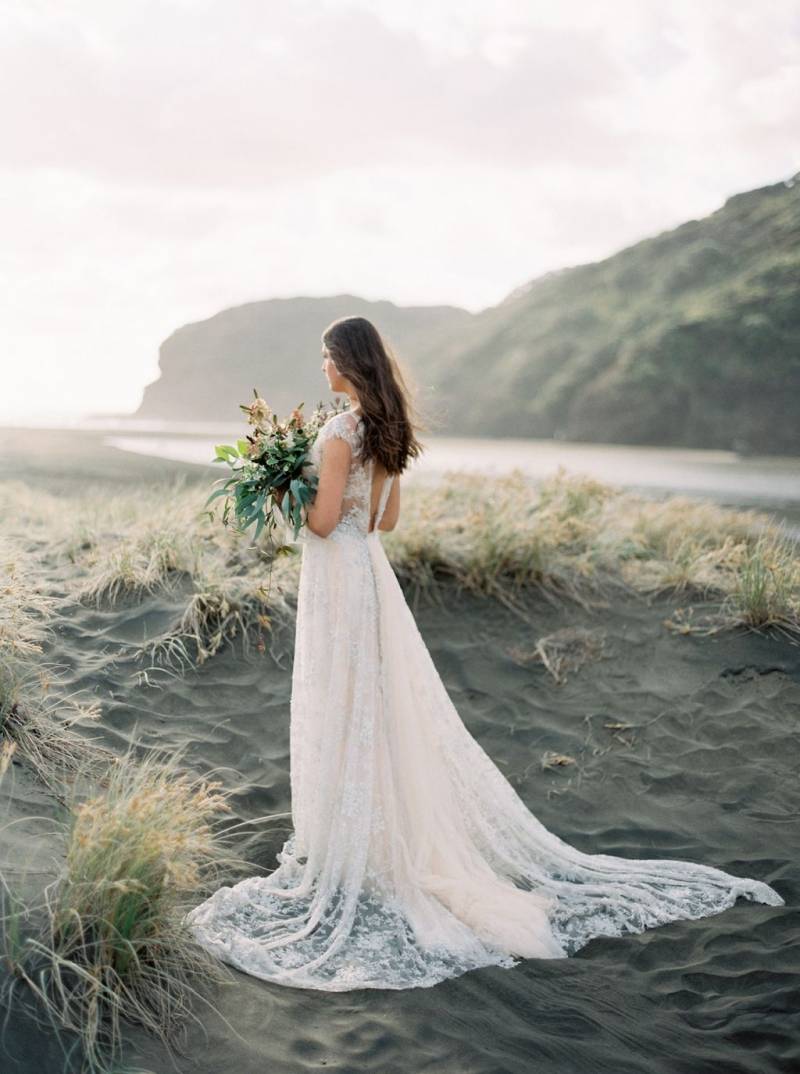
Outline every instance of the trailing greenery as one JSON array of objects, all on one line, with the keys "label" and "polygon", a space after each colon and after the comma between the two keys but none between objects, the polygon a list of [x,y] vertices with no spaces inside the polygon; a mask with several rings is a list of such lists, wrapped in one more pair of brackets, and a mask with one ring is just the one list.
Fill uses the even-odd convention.
[{"label": "trailing greenery", "polygon": [[[253,538],[256,542],[264,529],[271,535],[286,533],[286,526],[291,526],[292,538],[296,541],[304,522],[304,511],[315,499],[319,478],[310,462],[311,450],[322,425],[339,408],[329,411],[319,405],[308,418],[303,415],[301,402],[287,418],[281,418],[258,393],[254,388],[254,401],[249,404],[239,404],[253,430],[233,445],[216,444],[214,462],[225,462],[232,468],[231,476],[218,482],[221,486],[209,496],[207,504],[223,496],[222,523],[228,526],[232,512],[237,529],[242,533],[255,523]],[[280,539],[273,549],[284,548]]]}]

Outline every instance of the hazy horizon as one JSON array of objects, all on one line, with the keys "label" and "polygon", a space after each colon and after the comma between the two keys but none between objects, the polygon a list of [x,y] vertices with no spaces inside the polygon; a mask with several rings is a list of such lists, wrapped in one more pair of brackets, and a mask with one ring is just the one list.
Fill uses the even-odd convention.
[{"label": "hazy horizon", "polygon": [[407,305],[452,304],[477,313],[544,272],[606,258],[627,245],[718,209],[729,195],[789,178],[800,166],[800,10],[794,2],[768,0],[753,11],[743,3],[645,5],[619,0],[580,5],[443,3],[307,0],[269,9],[251,0],[162,0],[151,5],[75,0],[68,8],[52,3],[3,5],[2,82],[9,108],[2,148],[4,327],[0,341],[5,365],[0,421],[67,418],[89,413],[130,413],[157,374],[158,345],[179,326],[253,300],[348,293]]}]

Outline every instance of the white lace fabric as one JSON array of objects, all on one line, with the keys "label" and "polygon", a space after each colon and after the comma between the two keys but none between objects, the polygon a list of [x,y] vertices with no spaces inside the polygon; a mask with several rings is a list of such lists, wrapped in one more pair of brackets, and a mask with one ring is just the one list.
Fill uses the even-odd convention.
[{"label": "white lace fabric", "polygon": [[384,481],[373,531],[369,531],[373,463],[360,459],[362,420],[345,410],[326,422],[312,450],[312,463],[318,470],[326,441],[336,435],[351,444],[351,464],[339,523],[326,539],[303,529],[291,701],[290,762],[293,831],[282,847],[274,872],[222,887],[186,916],[197,941],[228,963],[258,978],[290,986],[331,991],[424,987],[487,965],[515,967],[520,959],[569,957],[596,936],[621,936],[670,922],[716,915],[741,897],[779,907],[785,900],[765,882],[734,876],[711,866],[671,859],[637,859],[582,853],[543,827],[464,725],[439,676],[380,541],[378,528],[391,488],[391,474]]}]

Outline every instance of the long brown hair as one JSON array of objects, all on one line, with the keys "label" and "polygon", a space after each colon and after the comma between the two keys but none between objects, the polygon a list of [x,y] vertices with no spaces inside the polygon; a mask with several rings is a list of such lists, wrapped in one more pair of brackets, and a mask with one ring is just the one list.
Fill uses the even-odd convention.
[{"label": "long brown hair", "polygon": [[412,398],[399,363],[390,348],[370,321],[360,316],[347,316],[334,321],[323,332],[322,341],[340,374],[348,379],[357,393],[364,424],[362,455],[364,459],[373,458],[383,464],[388,473],[399,474],[407,467],[410,459],[418,457],[424,448],[414,433],[420,427],[414,409]]}]

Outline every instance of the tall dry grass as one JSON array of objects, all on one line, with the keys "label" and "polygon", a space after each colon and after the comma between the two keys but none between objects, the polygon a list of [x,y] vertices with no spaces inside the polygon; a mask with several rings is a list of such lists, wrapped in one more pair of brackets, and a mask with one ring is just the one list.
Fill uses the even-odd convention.
[{"label": "tall dry grass", "polygon": [[761,633],[772,630],[794,643],[800,642],[800,560],[797,543],[779,527],[769,527],[756,539],[731,545],[726,549],[724,583],[720,587],[721,595],[713,612],[695,616],[693,607],[679,608],[666,624],[675,632],[709,635],[737,627],[743,627]]},{"label": "tall dry grass", "polygon": [[493,595],[518,608],[522,589],[535,589],[550,600],[573,600],[587,607],[611,600],[622,592],[651,596],[665,594],[717,604],[695,629],[774,626],[793,638],[800,638],[800,558],[797,544],[770,515],[747,510],[736,510],[682,496],[652,500],[562,469],[535,488],[520,472],[489,481],[458,472],[446,475],[441,485],[406,489],[400,526],[382,538],[396,571],[414,593],[435,592],[437,581],[448,577],[469,591]]},{"label": "tall dry grass", "polygon": [[84,1069],[95,1074],[115,1069],[122,1057],[125,1023],[140,1025],[159,1038],[171,1054],[180,1050],[180,1040],[190,1020],[203,1024],[193,1010],[195,1003],[216,1011],[206,994],[207,986],[232,979],[226,968],[196,944],[182,918],[189,908],[231,875],[253,872],[253,866],[230,851],[237,825],[229,823],[231,794],[219,782],[195,776],[183,767],[180,756],[153,750],[137,758],[131,750],[113,760],[102,777],[89,782],[69,800],[65,818],[58,822],[63,864],[39,903],[26,903],[4,879],[3,883],[2,950],[7,969],[4,1003],[23,1002],[33,1015],[71,1040],[82,1056]]},{"label": "tall dry grass", "polygon": [[299,568],[299,556],[270,557],[265,539],[257,543],[225,526],[204,506],[208,489],[189,485],[181,476],[157,486],[143,486],[108,494],[88,491],[80,496],[64,499],[29,489],[17,482],[0,483],[0,506],[13,500],[29,534],[47,532],[50,563],[41,568],[61,594],[58,607],[65,614],[77,603],[112,609],[124,601],[139,601],[155,595],[183,606],[169,627],[132,652],[134,659],[181,671],[204,662],[237,637],[246,651],[253,642],[263,651],[266,637],[276,623],[290,621]]},{"label": "tall dry grass", "polygon": [[25,760],[56,795],[60,794],[63,783],[90,759],[97,762],[112,755],[86,735],[85,728],[99,718],[101,708],[96,700],[83,700],[78,693],[67,690],[63,684],[59,669],[44,658],[44,647],[50,633],[58,602],[55,596],[48,592],[37,559],[19,538],[0,535],[0,737],[3,743],[15,743],[17,757]]},{"label": "tall dry grass", "polygon": [[299,569],[299,557],[280,557],[276,562],[264,564],[254,562],[233,572],[218,560],[207,559],[193,579],[192,591],[187,593],[183,610],[166,630],[148,640],[133,653],[135,659],[148,661],[151,667],[170,667],[180,672],[202,664],[235,638],[241,638],[243,652],[247,653],[254,642],[259,651],[266,651],[265,638],[277,623],[286,623],[292,619]]},{"label": "tall dry grass", "polygon": [[[800,634],[796,545],[770,516],[682,496],[650,499],[562,469],[536,487],[519,471],[494,479],[451,471],[436,485],[404,485],[402,515],[398,527],[381,538],[396,572],[415,600],[424,594],[436,599],[446,579],[475,594],[492,596],[529,619],[524,593],[535,591],[553,603],[573,600],[587,609],[609,603],[622,594],[669,595],[716,604],[718,609],[705,615],[702,628],[779,628],[793,637]],[[63,563],[60,581],[65,601],[90,601],[113,607],[117,601],[161,593],[179,606],[168,629],[139,646],[135,659],[181,671],[205,662],[233,639],[256,640],[259,650],[277,622],[291,621],[299,573],[299,554],[271,559],[266,546],[227,528],[204,507],[207,489],[177,480],[172,485],[128,490],[109,497],[88,493],[55,509],[51,501],[25,502],[25,494],[14,489],[32,531],[51,525],[49,552]],[[696,630],[701,624],[684,621],[674,628]]]},{"label": "tall dry grass", "polygon": [[410,488],[405,492],[401,524],[382,539],[397,574],[416,592],[434,590],[439,579],[451,578],[462,588],[477,594],[493,596],[519,611],[522,590],[533,587],[549,600],[570,599],[582,604],[601,594],[614,579],[593,561],[589,538],[604,500],[613,492],[607,487],[584,477],[545,482],[537,493],[519,470],[505,477],[486,479],[458,472],[447,473],[440,485]]}]

